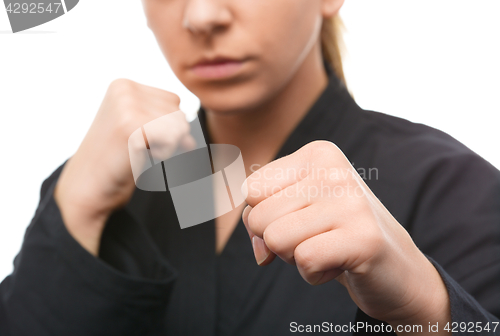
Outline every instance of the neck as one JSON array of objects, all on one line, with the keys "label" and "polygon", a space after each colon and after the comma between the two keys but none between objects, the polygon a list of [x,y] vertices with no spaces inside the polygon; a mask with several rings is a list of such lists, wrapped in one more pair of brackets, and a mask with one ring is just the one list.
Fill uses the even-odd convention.
[{"label": "neck", "polygon": [[243,112],[229,113],[220,113],[210,110],[206,110],[207,128],[213,143],[222,143],[236,145],[241,151],[245,164],[247,175],[274,159],[284,142],[323,92],[328,82],[328,77],[323,65],[322,57],[311,53],[304,61],[292,78],[278,94],[264,104],[252,109],[247,109]]}]

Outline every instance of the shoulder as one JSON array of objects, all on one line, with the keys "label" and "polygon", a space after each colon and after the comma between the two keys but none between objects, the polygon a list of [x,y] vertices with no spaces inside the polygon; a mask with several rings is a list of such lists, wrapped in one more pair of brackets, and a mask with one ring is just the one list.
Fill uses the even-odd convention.
[{"label": "shoulder", "polygon": [[364,178],[369,187],[401,223],[409,223],[419,204],[439,204],[442,210],[444,199],[455,205],[449,207],[458,207],[466,200],[471,203],[476,199],[500,199],[500,171],[482,157],[448,134],[432,127],[382,113],[368,110],[361,110],[352,114],[352,135],[348,145],[346,154],[360,174],[364,172]]},{"label": "shoulder", "polygon": [[448,134],[432,127],[374,111],[364,110],[356,113],[353,139],[358,138],[356,146],[350,146],[351,153],[363,168],[376,168],[376,174],[367,174],[366,183],[398,221],[411,232],[422,248],[427,248],[422,237],[426,237],[440,227],[454,231],[461,222],[464,230],[470,228],[470,223],[478,223],[476,215],[493,218],[498,224],[500,199],[500,171],[482,157]]},{"label": "shoulder", "polygon": [[447,133],[427,125],[410,121],[402,118],[371,110],[359,110],[357,116],[360,132],[365,135],[365,139],[371,143],[369,147],[377,153],[378,161],[383,161],[409,172],[417,170],[422,173],[444,165],[455,165],[472,168],[480,166],[492,172],[498,172],[498,170],[471,149]]},{"label": "shoulder", "polygon": [[381,141],[388,147],[426,150],[430,153],[434,153],[443,152],[459,154],[470,154],[472,151],[463,144],[448,134],[430,126],[423,124],[410,121],[402,118],[371,110],[360,110],[359,117],[365,127],[372,129],[374,136]]}]

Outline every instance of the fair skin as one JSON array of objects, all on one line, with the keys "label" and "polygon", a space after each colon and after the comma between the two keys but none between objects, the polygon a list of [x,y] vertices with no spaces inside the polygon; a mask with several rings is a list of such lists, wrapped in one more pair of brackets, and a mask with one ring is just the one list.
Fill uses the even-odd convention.
[{"label": "fair skin", "polygon": [[[251,173],[251,165],[259,165],[261,171],[300,166],[312,161],[317,167],[336,168],[349,172],[350,163],[334,144],[322,142],[313,142],[287,157],[271,162],[286,139],[327,85],[327,76],[323,68],[319,36],[321,20],[337,15],[343,0],[240,0],[236,1],[196,0],[142,0],[148,24],[174,73],[187,88],[199,98],[207,113],[207,127],[213,142],[233,144],[239,147],[243,155],[247,176],[247,203],[216,219],[216,253],[221,253],[242,214],[252,242],[257,262],[264,267],[277,256],[294,265],[305,280],[314,285],[336,280],[345,286],[356,304],[370,316],[386,321],[392,325],[439,323],[444,326],[450,319],[448,294],[439,274],[416,246],[403,228],[376,198],[362,181],[354,175],[340,181],[323,180],[306,176],[300,180],[289,178],[262,179],[263,174]],[[135,188],[129,161],[127,138],[137,129],[149,122],[179,109],[179,99],[175,94],[126,80],[118,80],[112,83],[89,131],[76,153],[67,163],[57,184],[54,195],[68,230],[82,246],[94,255],[98,255],[100,238],[107,219],[111,213],[128,202]],[[350,184],[360,185],[365,192],[355,197],[303,197],[299,194],[279,192],[264,193],[270,185],[284,190],[298,184],[315,185],[322,182],[345,188]],[[199,77],[192,67],[202,56],[210,57],[221,55],[241,60],[242,67],[234,74],[226,78],[210,79]],[[172,148],[180,144],[189,148],[191,141],[186,120],[177,120],[170,130],[181,130],[165,144],[160,133],[148,135],[156,145]]]}]

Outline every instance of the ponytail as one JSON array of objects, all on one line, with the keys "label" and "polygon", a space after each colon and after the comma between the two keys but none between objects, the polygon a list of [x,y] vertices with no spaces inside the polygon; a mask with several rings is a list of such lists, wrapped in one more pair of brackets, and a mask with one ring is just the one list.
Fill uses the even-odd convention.
[{"label": "ponytail", "polygon": [[343,34],[345,27],[339,15],[337,15],[323,21],[321,32],[321,41],[323,57],[332,67],[333,70],[336,75],[347,87],[343,69],[342,58],[345,48],[343,38]]}]

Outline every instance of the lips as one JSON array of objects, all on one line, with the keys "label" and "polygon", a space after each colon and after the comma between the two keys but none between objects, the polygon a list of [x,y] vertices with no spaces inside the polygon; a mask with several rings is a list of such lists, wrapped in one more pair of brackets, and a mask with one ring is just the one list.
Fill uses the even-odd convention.
[{"label": "lips", "polygon": [[238,71],[242,67],[246,60],[241,60],[224,57],[218,57],[210,59],[203,59],[196,63],[191,69],[196,76],[203,78],[214,79],[227,78],[235,75]]},{"label": "lips", "polygon": [[237,62],[240,60],[236,59],[227,57],[218,56],[214,58],[203,58],[194,65],[197,66],[216,65],[220,64],[232,62]]}]

